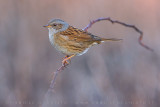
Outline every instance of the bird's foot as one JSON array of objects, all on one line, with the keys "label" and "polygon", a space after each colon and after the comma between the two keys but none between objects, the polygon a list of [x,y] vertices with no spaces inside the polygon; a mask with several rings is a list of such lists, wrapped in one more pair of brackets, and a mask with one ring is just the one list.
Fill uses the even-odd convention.
[{"label": "bird's foot", "polygon": [[[71,58],[75,56],[76,55],[73,55],[69,56],[65,56],[65,57],[62,62],[62,65],[65,67],[70,64],[69,63],[70,62],[71,64]],[[68,59],[70,61],[68,62]]]}]

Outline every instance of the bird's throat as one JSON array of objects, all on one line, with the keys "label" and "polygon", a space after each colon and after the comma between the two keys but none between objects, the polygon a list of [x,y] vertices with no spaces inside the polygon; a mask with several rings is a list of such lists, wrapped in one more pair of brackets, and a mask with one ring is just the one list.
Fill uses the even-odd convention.
[{"label": "bird's throat", "polygon": [[54,34],[57,33],[55,29],[51,28],[49,28],[49,39],[51,44],[54,45]]}]

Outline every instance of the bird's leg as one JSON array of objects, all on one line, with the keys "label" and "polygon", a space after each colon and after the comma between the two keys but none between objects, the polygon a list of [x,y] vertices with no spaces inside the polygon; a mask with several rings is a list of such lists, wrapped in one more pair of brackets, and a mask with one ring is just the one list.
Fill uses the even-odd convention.
[{"label": "bird's leg", "polygon": [[63,66],[65,66],[69,64],[69,62],[67,61],[63,61],[70,56],[68,56],[68,55],[64,57],[62,63]]},{"label": "bird's leg", "polygon": [[69,64],[68,60],[69,60],[76,55],[72,55],[70,56],[65,56],[65,57],[62,62],[62,65],[65,66]]}]

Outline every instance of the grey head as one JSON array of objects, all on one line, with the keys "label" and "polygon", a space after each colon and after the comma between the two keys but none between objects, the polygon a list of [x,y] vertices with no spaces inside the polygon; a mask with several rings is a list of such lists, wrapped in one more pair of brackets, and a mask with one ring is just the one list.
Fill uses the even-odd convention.
[{"label": "grey head", "polygon": [[50,31],[51,30],[55,33],[66,30],[69,26],[69,24],[64,21],[60,19],[51,19],[48,23],[48,24],[43,27],[47,27]]}]

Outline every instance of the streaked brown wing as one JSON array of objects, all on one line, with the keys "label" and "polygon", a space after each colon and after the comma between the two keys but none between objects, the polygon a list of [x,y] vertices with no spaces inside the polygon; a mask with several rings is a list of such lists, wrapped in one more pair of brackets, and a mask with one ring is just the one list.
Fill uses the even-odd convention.
[{"label": "streaked brown wing", "polygon": [[79,42],[92,42],[92,43],[96,41],[101,41],[101,38],[97,36],[95,36],[88,32],[86,32],[80,29],[75,28],[71,26],[68,26],[70,27],[66,30],[59,33],[62,35],[68,36],[69,40],[72,41],[73,40]]}]

